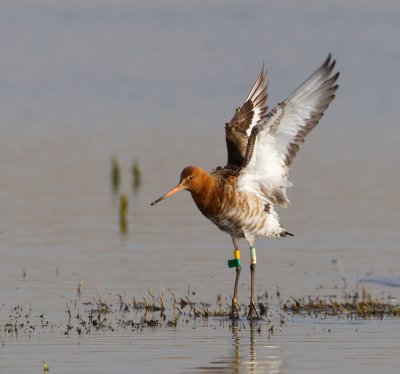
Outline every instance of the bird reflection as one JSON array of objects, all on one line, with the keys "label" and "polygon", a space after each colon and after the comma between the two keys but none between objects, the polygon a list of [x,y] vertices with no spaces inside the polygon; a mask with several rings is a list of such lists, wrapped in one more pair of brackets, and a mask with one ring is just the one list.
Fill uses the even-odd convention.
[{"label": "bird reflection", "polygon": [[256,373],[257,371],[257,363],[256,358],[257,360],[256,353],[254,332],[256,327],[252,320],[251,322],[250,320],[250,372],[252,373]]},{"label": "bird reflection", "polygon": [[240,323],[240,321],[234,320],[233,319],[231,329],[232,327],[232,334],[234,350],[234,361],[233,359],[234,367],[234,372],[238,374],[240,373],[240,364],[241,360],[240,353],[240,345],[241,337],[238,333],[238,323]]},{"label": "bird reflection", "polygon": [[[279,346],[269,344],[266,334],[260,330],[264,327],[257,321],[244,322],[240,320],[235,320],[231,322],[231,333],[233,347],[231,356],[225,355],[219,359],[211,361],[208,365],[195,368],[196,372],[203,373],[226,373],[245,374],[249,373],[253,374],[270,373],[278,374],[284,372],[283,363],[279,355]],[[248,345],[248,336],[251,339]]]}]

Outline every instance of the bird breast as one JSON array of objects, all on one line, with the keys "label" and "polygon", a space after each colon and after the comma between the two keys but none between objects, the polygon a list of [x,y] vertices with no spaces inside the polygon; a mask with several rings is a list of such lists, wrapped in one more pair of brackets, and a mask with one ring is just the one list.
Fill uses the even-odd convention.
[{"label": "bird breast", "polygon": [[244,231],[256,235],[262,234],[267,217],[267,212],[265,211],[263,202],[254,195],[238,191],[231,184],[225,183],[204,194],[191,194],[199,210],[220,229],[236,237],[244,237]]}]

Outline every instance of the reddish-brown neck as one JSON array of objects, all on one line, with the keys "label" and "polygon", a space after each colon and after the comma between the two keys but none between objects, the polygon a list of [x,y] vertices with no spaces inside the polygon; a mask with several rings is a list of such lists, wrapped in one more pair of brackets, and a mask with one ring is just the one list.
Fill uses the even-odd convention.
[{"label": "reddish-brown neck", "polygon": [[205,172],[201,174],[201,177],[196,180],[193,180],[193,186],[190,190],[192,197],[197,206],[203,214],[208,215],[219,205],[219,201],[218,196],[219,186],[215,178],[207,173]]},{"label": "reddish-brown neck", "polygon": [[181,172],[180,184],[187,190],[191,192],[194,201],[203,214],[207,215],[209,211],[214,209],[215,201],[218,200],[219,192],[219,184],[215,178],[199,167],[193,166],[188,166]]}]

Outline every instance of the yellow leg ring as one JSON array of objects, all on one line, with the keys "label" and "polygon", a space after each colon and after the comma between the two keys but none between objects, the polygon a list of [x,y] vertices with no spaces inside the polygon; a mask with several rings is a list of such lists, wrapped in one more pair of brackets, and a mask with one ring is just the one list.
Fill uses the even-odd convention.
[{"label": "yellow leg ring", "polygon": [[235,267],[239,268],[241,267],[240,252],[238,249],[236,250],[234,250],[234,259],[228,260],[228,267],[230,268]]}]

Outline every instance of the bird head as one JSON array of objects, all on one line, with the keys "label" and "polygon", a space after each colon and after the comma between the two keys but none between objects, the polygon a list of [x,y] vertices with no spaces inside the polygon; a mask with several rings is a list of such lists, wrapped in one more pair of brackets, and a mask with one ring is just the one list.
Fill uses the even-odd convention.
[{"label": "bird head", "polygon": [[186,190],[192,192],[198,192],[202,187],[203,179],[207,173],[199,167],[193,166],[187,166],[182,170],[180,178],[178,185],[168,192],[150,204],[154,205],[159,202],[172,195],[182,190]]}]

